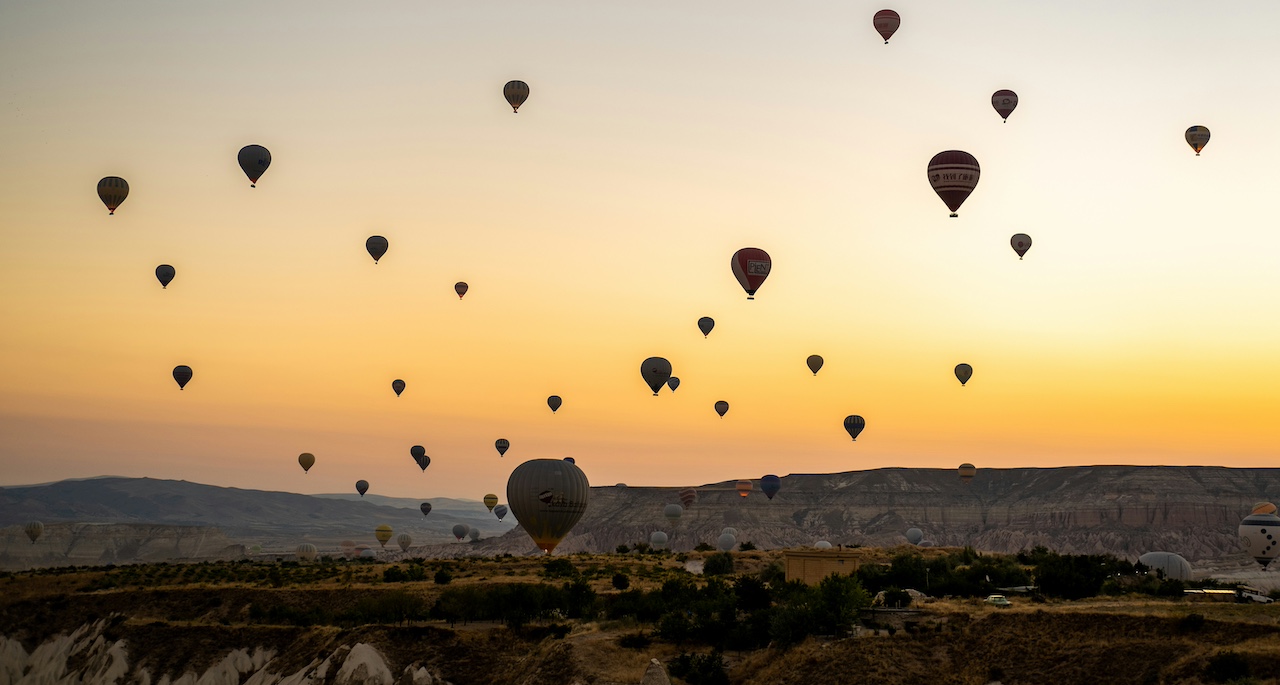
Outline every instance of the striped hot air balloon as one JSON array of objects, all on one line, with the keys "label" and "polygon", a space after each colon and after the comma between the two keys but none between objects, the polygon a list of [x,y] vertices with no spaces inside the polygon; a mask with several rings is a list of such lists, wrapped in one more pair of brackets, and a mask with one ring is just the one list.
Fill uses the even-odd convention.
[{"label": "striped hot air balloon", "polygon": [[1018,96],[1014,91],[1003,89],[997,91],[993,94],[991,99],[993,107],[1003,119],[1006,124],[1007,119],[1018,105]]},{"label": "striped hot air balloon", "polygon": [[520,106],[528,99],[530,92],[529,86],[524,82],[520,80],[512,80],[505,84],[503,90],[504,97],[513,109],[513,113],[517,113]]},{"label": "striped hot air balloon", "polygon": [[101,178],[97,186],[97,192],[101,200],[108,209],[111,216],[118,207],[124,202],[129,193],[129,185],[123,178],[112,176]]},{"label": "striped hot air balloon", "polygon": [[977,160],[967,152],[952,150],[939,153],[930,160],[927,169],[928,179],[933,189],[952,212],[950,217],[958,217],[958,210],[976,187],[980,174],[980,168]]},{"label": "striped hot air balloon", "polygon": [[875,29],[881,36],[886,44],[900,26],[901,21],[900,16],[896,11],[888,9],[884,9],[875,13],[873,17],[873,25]]}]

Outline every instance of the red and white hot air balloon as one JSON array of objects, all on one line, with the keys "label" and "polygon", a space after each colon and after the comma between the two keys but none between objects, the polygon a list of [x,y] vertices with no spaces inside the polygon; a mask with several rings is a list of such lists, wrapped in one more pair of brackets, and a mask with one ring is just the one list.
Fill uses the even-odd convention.
[{"label": "red and white hot air balloon", "polygon": [[771,271],[771,259],[767,252],[758,248],[748,247],[736,251],[731,260],[731,265],[733,273],[747,294],[749,300],[753,299],[756,292],[766,279]]}]

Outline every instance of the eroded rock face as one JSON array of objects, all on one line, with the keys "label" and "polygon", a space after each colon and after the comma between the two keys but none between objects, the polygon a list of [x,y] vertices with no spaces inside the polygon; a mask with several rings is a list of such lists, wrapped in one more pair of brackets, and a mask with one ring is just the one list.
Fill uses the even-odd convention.
[{"label": "eroded rock face", "polygon": [[10,528],[0,535],[0,569],[12,570],[52,566],[121,564],[143,562],[234,559],[243,556],[244,549],[214,527],[131,524],[69,524],[49,523],[36,545]]},{"label": "eroded rock face", "polygon": [[671,681],[668,676],[665,667],[656,659],[652,659],[642,678],[639,685],[671,685]]}]

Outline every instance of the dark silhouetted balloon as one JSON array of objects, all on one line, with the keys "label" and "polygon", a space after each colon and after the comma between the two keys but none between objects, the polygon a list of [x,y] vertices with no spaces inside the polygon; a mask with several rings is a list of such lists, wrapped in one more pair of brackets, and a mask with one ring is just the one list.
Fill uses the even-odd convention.
[{"label": "dark silhouetted balloon", "polygon": [[124,202],[129,192],[129,185],[123,178],[111,176],[102,178],[97,185],[97,191],[101,200],[109,210],[109,214],[113,215],[118,206]]},{"label": "dark silhouetted balloon", "polygon": [[885,44],[888,44],[890,38],[900,26],[900,17],[898,13],[892,10],[885,9],[877,12],[873,18],[873,25],[875,29],[881,36],[884,40]]},{"label": "dark silhouetted balloon", "polygon": [[298,457],[298,462],[306,474],[309,470],[315,463],[315,458],[313,454],[309,453],[301,453]]},{"label": "dark silhouetted balloon", "polygon": [[501,457],[505,455],[508,450],[510,446],[510,442],[506,438],[501,438],[495,441],[495,448]]},{"label": "dark silhouetted balloon", "polygon": [[469,288],[468,284],[462,281],[455,283],[454,289],[460,300],[462,299],[467,292]]},{"label": "dark silhouetted balloon", "polygon": [[953,150],[939,153],[930,160],[927,170],[930,185],[952,212],[951,217],[958,217],[957,211],[977,185],[980,174],[980,168],[976,159],[967,152]]},{"label": "dark silhouetted balloon", "polygon": [[815,377],[824,364],[824,359],[819,355],[810,355],[806,360],[806,364]]},{"label": "dark silhouetted balloon", "polygon": [[556,395],[552,395],[547,398],[547,404],[553,413],[554,414],[562,405],[562,400],[560,396]]},{"label": "dark silhouetted balloon", "polygon": [[391,384],[394,391],[398,398],[405,389],[406,385],[404,381],[399,379],[395,379]]},{"label": "dark silhouetted balloon", "polygon": [[466,537],[470,531],[470,526],[463,524],[455,524],[452,528],[452,532],[456,539],[460,541]]},{"label": "dark silhouetted balloon", "polygon": [[504,97],[513,109],[513,113],[517,113],[520,106],[526,101],[529,96],[530,92],[529,86],[524,82],[519,80],[512,80],[505,84],[503,90]]},{"label": "dark silhouetted balloon", "polygon": [[760,480],[761,490],[770,501],[780,491],[781,483],[779,477],[771,474],[763,476]]},{"label": "dark silhouetted balloon", "polygon": [[970,380],[973,374],[973,368],[969,364],[961,363],[956,366],[954,371],[956,378],[960,381],[963,387]]},{"label": "dark silhouetted balloon", "polygon": [[658,396],[659,391],[672,376],[672,367],[669,361],[661,357],[650,357],[643,361],[640,369],[642,377],[652,391],[654,396]]},{"label": "dark silhouetted balloon", "polygon": [[731,259],[731,267],[734,275],[747,294],[749,300],[753,299],[756,292],[771,272],[771,258],[763,249],[747,247],[736,251]]},{"label": "dark silhouetted balloon", "polygon": [[477,528],[471,528],[468,532],[468,536],[473,542],[479,540],[481,536],[481,531]]},{"label": "dark silhouetted balloon", "polygon": [[969,483],[977,474],[976,468],[973,464],[967,463],[963,463],[958,468],[958,474],[963,483]]},{"label": "dark silhouetted balloon", "polygon": [[1018,105],[1018,97],[1016,93],[1010,90],[1003,89],[995,92],[992,96],[992,105],[1006,123],[1009,116]]},{"label": "dark silhouetted balloon", "polygon": [[663,514],[666,519],[673,522],[677,521],[681,518],[684,507],[678,504],[669,504],[664,506]]},{"label": "dark silhouetted balloon", "polygon": [[540,549],[549,554],[581,518],[587,507],[590,494],[590,485],[585,473],[575,465],[562,460],[536,459],[522,463],[512,472],[507,485],[507,503],[520,525]]},{"label": "dark silhouetted balloon", "polygon": [[913,545],[917,545],[924,539],[924,535],[921,529],[913,527],[908,529],[905,534],[906,539]]},{"label": "dark silhouetted balloon", "polygon": [[1021,260],[1025,254],[1030,248],[1032,244],[1032,239],[1026,234],[1019,233],[1012,236],[1010,242],[1013,249],[1019,256]]},{"label": "dark silhouetted balloon", "polygon": [[718,401],[714,404],[714,408],[717,413],[722,419],[729,409],[729,405],[726,401],[720,400],[722,401]]},{"label": "dark silhouetted balloon", "polygon": [[420,509],[423,515],[425,516],[429,515],[432,509],[432,505],[428,502],[424,502],[420,504]]},{"label": "dark silhouetted balloon", "polygon": [[483,502],[490,512],[492,512],[494,508],[498,503],[499,500],[496,494],[491,493],[484,495]]},{"label": "dark silhouetted balloon", "polygon": [[659,550],[663,550],[667,548],[669,537],[664,531],[654,531],[650,537],[650,547]]},{"label": "dark silhouetted balloon", "polygon": [[508,512],[508,506],[500,504],[494,507],[493,512],[499,521],[503,520],[505,516]]},{"label": "dark silhouetted balloon", "polygon": [[749,480],[738,480],[735,487],[738,494],[741,498],[746,498],[753,491],[753,483]]},{"label": "dark silhouetted balloon", "polygon": [[172,372],[173,377],[181,389],[184,389],[193,377],[193,371],[189,366],[183,365],[179,365],[174,368]]},{"label": "dark silhouetted balloon", "polygon": [[563,460],[567,462],[572,464],[576,464],[576,462],[575,458],[571,457],[565,457]]},{"label": "dark silhouetted balloon", "polygon": [[697,320],[697,325],[700,331],[704,334],[704,338],[708,336],[710,332],[714,329],[715,321],[710,317],[702,317]]},{"label": "dark silhouetted balloon", "polygon": [[1197,157],[1208,143],[1210,138],[1210,133],[1206,126],[1192,126],[1185,132],[1185,139],[1195,152]]},{"label": "dark silhouetted balloon", "polygon": [[44,531],[44,526],[42,522],[38,521],[32,521],[25,524],[24,528],[24,532],[33,545],[41,537]]},{"label": "dark silhouetted balloon", "polygon": [[376,265],[389,248],[389,242],[384,236],[370,236],[366,241],[366,249],[374,260]]},{"label": "dark silhouetted balloon", "polygon": [[864,430],[866,423],[863,417],[856,415],[850,415],[845,418],[843,424],[845,429],[855,442],[860,433]]},{"label": "dark silhouetted balloon", "polygon": [[426,453],[424,447],[420,445],[413,445],[410,450],[411,456],[423,472],[430,465],[431,459]]},{"label": "dark silhouetted balloon", "polygon": [[677,390],[681,382],[679,378],[673,376],[667,381],[667,385],[672,392]]},{"label": "dark silhouetted balloon", "polygon": [[172,265],[163,264],[156,267],[155,272],[156,277],[161,284],[163,288],[167,288],[167,286],[174,278],[176,274],[176,271]]},{"label": "dark silhouetted balloon", "polygon": [[256,187],[256,182],[268,168],[271,163],[271,154],[265,147],[258,145],[249,145],[242,148],[237,155],[239,165],[251,182],[251,187]]},{"label": "dark silhouetted balloon", "polygon": [[369,488],[369,483],[365,480],[358,480],[356,483],[356,489],[362,498]]},{"label": "dark silhouetted balloon", "polygon": [[725,532],[720,535],[717,539],[717,548],[722,552],[730,552],[736,546],[736,539],[733,534]]}]

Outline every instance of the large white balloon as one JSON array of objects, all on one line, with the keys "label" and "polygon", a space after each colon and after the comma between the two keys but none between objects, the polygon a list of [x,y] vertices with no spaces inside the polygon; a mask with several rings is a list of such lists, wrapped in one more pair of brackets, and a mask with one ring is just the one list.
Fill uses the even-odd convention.
[{"label": "large white balloon", "polygon": [[1242,546],[1246,552],[1265,568],[1275,559],[1280,550],[1277,545],[1277,539],[1280,535],[1280,517],[1273,513],[1267,514],[1260,513],[1247,516],[1239,525],[1238,532]]}]

